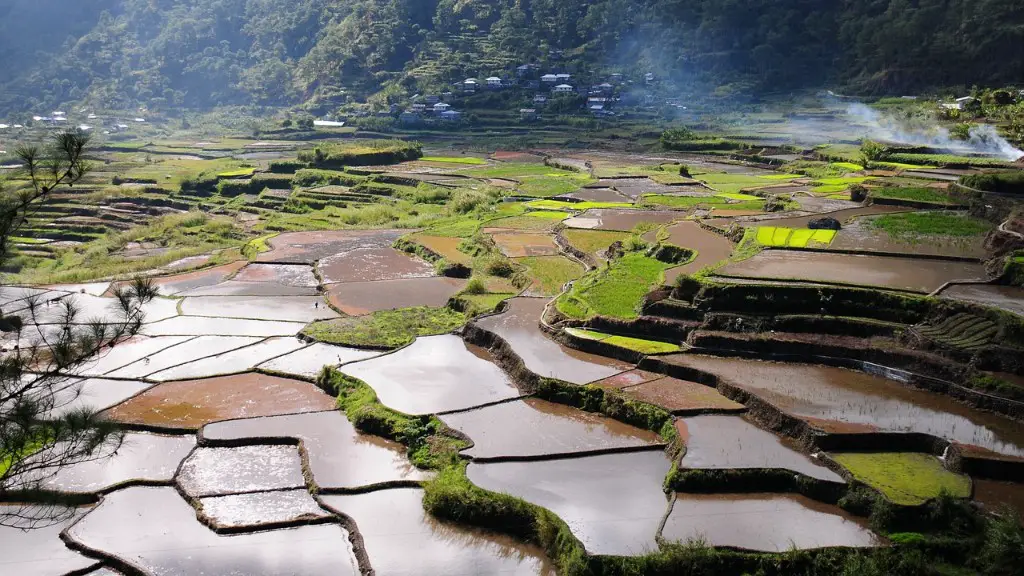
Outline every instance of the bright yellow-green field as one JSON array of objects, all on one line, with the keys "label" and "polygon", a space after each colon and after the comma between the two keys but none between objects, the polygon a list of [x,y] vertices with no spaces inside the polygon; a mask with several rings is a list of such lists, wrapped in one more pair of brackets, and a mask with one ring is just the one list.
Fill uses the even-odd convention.
[{"label": "bright yellow-green field", "polygon": [[831,230],[797,229],[781,227],[757,227],[756,242],[765,246],[802,248],[812,244],[828,246],[834,239],[837,231]]},{"label": "bright yellow-green field", "polygon": [[928,454],[914,453],[836,453],[831,456],[851,472],[856,479],[880,491],[892,502],[903,505],[916,505],[921,504],[945,491],[953,496],[965,498],[971,495],[971,482],[969,478],[946,470],[937,458]]}]

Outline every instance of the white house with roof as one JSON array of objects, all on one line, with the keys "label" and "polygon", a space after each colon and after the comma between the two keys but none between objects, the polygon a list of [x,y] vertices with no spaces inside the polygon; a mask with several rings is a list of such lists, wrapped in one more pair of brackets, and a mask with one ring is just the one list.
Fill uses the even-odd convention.
[{"label": "white house with roof", "polygon": [[571,75],[566,73],[558,73],[560,74],[556,74],[556,80],[557,82],[566,83],[571,79]]},{"label": "white house with roof", "polygon": [[448,110],[440,114],[442,120],[447,121],[455,121],[460,120],[462,115],[460,112],[453,110]]},{"label": "white house with roof", "polygon": [[541,82],[554,84],[558,79],[557,75],[548,73],[541,77]]},{"label": "white house with roof", "polygon": [[567,84],[561,84],[554,87],[553,92],[557,94],[566,94],[573,93],[574,90],[572,85]]},{"label": "white house with roof", "polygon": [[486,79],[487,87],[491,89],[500,89],[502,86],[502,78],[493,76]]},{"label": "white house with roof", "polygon": [[468,78],[462,82],[462,87],[464,92],[472,93],[476,91],[478,87],[478,81],[474,78]]},{"label": "white house with roof", "polygon": [[450,109],[451,107],[450,105],[444,102],[439,102],[434,104],[432,109],[435,114],[442,114]]}]

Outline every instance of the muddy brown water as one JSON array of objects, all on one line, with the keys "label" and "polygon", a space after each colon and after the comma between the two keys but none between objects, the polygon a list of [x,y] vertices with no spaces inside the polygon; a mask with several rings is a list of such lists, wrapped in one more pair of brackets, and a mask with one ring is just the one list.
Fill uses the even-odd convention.
[{"label": "muddy brown water", "polygon": [[167,482],[172,479],[179,465],[196,444],[194,436],[171,436],[142,433],[127,433],[119,446],[115,445],[100,448],[91,459],[66,466],[41,481],[40,486],[45,489],[79,493],[93,493],[132,480],[141,480],[153,482]]},{"label": "muddy brown water", "polygon": [[862,521],[855,519],[838,508],[825,505],[796,494],[678,494],[661,536],[670,541],[685,541],[692,538],[704,538],[708,546],[728,546],[760,551],[781,552],[791,549],[809,549],[834,546],[863,547],[882,545],[882,541],[869,530]]},{"label": "muddy brown water", "polygon": [[346,314],[352,316],[366,315],[377,311],[420,306],[440,307],[445,305],[449,299],[466,285],[467,280],[443,277],[427,277],[371,282],[355,282],[331,285],[326,293],[331,304]]},{"label": "muddy brown water", "polygon": [[745,410],[744,406],[723,396],[713,388],[705,385],[669,377],[666,377],[621,389],[624,394],[637,400],[662,407],[671,412],[675,413],[708,410],[719,412],[740,412]]},{"label": "muddy brown water", "polygon": [[981,263],[891,257],[782,250],[766,250],[751,258],[727,265],[718,271],[720,275],[747,278],[794,280],[887,288],[925,293],[930,293],[951,280],[983,280],[988,277],[984,267]]},{"label": "muddy brown water", "polygon": [[1000,308],[1024,316],[1024,288],[1009,286],[978,284],[962,284],[950,286],[938,294],[944,298],[967,301]]},{"label": "muddy brown water", "polygon": [[471,262],[472,258],[471,256],[458,250],[458,246],[463,242],[463,238],[438,236],[433,236],[422,234],[414,234],[411,239],[452,262],[467,264]]},{"label": "muddy brown water", "polygon": [[297,232],[281,234],[269,240],[271,250],[259,255],[257,260],[261,262],[281,262],[310,264],[316,261],[354,250],[390,247],[396,239],[408,232],[403,230],[346,230],[344,231],[321,231]]},{"label": "muddy brown water", "polygon": [[266,339],[255,344],[166,369],[149,375],[149,379],[159,381],[181,380],[196,378],[203,378],[248,371],[269,359],[298,350],[306,346],[303,341],[290,337]]},{"label": "muddy brown water", "polygon": [[[5,525],[0,527],[0,573],[16,576],[48,576],[56,574],[78,573],[98,564],[97,560],[82,555],[68,548],[60,538],[60,532],[89,511],[89,506],[76,509],[57,506],[52,510],[61,521],[49,523],[23,530],[32,525],[14,522],[14,526]],[[0,517],[13,519],[26,512],[19,504],[0,504]],[[37,509],[29,512],[37,514],[46,510]],[[5,524],[13,523],[5,519]]]},{"label": "muddy brown water", "polygon": [[172,428],[195,429],[209,422],[232,419],[329,410],[334,408],[335,400],[310,383],[254,373],[196,380],[171,382],[158,385],[129,400],[102,413],[103,417],[121,422]]},{"label": "muddy brown water", "polygon": [[682,460],[682,467],[696,469],[763,468],[778,468],[791,470],[815,478],[832,482],[845,483],[843,478],[812,458],[798,451],[792,441],[781,439],[737,416],[705,415],[676,420],[676,427],[686,447],[686,452]]},{"label": "muddy brown water", "polygon": [[392,354],[343,366],[340,371],[365,382],[373,388],[384,405],[407,414],[425,414],[464,409],[516,397],[520,395],[510,378],[495,364],[487,350],[464,342],[460,337],[451,334],[419,338],[411,345]]},{"label": "muddy brown water", "polygon": [[158,288],[161,295],[172,295],[189,290],[218,284],[226,280],[246,265],[247,261],[239,261],[198,271],[169,276],[154,278],[154,283]]},{"label": "muddy brown water", "polygon": [[241,269],[234,277],[234,281],[251,282],[269,282],[281,284],[286,286],[305,287],[315,287],[319,284],[310,265],[285,265],[254,263]]},{"label": "muddy brown water", "polygon": [[181,305],[183,315],[286,321],[307,322],[338,317],[339,315],[324,304],[323,299],[319,296],[294,296],[272,297],[240,296],[200,296],[185,298]]},{"label": "muddy brown water", "polygon": [[973,488],[973,499],[981,503],[991,510],[998,512],[1007,507],[1014,511],[1020,518],[1024,519],[1024,484],[972,478]]},{"label": "muddy brown water", "polygon": [[253,527],[274,523],[278,524],[324,518],[330,515],[321,508],[306,489],[295,489],[265,492],[219,496],[200,498],[201,514],[212,524],[220,528],[236,528]]},{"label": "muddy brown water", "polygon": [[980,235],[961,238],[957,237],[930,235],[922,235],[912,239],[902,239],[893,237],[883,230],[875,228],[872,223],[873,218],[868,217],[855,219],[838,232],[830,247],[834,249],[876,252],[901,253],[934,256],[948,256],[983,259],[987,253],[984,244],[984,236]]},{"label": "muddy brown water", "polygon": [[405,455],[406,450],[402,445],[376,436],[358,433],[343,413],[332,411],[317,413],[237,420],[214,423],[203,428],[202,436],[212,441],[267,437],[286,437],[301,440],[308,455],[310,468],[316,485],[322,489],[351,489],[395,481],[427,479],[429,474],[414,467]]},{"label": "muddy brown water", "polygon": [[412,278],[429,277],[434,275],[433,265],[418,257],[389,247],[363,248],[324,258],[319,265],[319,270],[325,284],[348,282],[364,282]]},{"label": "muddy brown water", "polygon": [[495,233],[491,235],[495,243],[504,255],[512,258],[533,256],[557,255],[559,251],[552,235],[517,231],[506,233]]},{"label": "muddy brown water", "polygon": [[847,208],[825,213],[820,213],[794,217],[774,217],[770,215],[760,218],[737,222],[742,226],[746,227],[757,226],[770,226],[796,228],[807,228],[809,221],[825,217],[836,218],[844,227],[851,219],[866,216],[903,212],[909,211],[906,207],[874,204],[864,207]]},{"label": "muddy brown water", "polygon": [[634,367],[626,363],[569,349],[549,339],[539,327],[539,319],[548,300],[539,298],[513,298],[508,301],[508,308],[504,313],[476,320],[478,326],[502,337],[523,361],[529,370],[543,377],[551,377],[577,384],[584,384],[612,376]]},{"label": "muddy brown water", "polygon": [[309,377],[314,377],[318,376],[322,368],[328,365],[335,366],[346,363],[379,356],[382,352],[357,349],[320,343],[315,343],[307,347],[260,364],[259,368],[270,371]]},{"label": "muddy brown water", "polygon": [[668,243],[693,250],[697,252],[696,258],[687,264],[666,271],[666,285],[671,285],[679,275],[692,274],[706,267],[717,263],[730,257],[734,248],[734,244],[722,235],[702,229],[695,221],[683,221],[672,225],[666,229],[669,236]]},{"label": "muddy brown water", "polygon": [[685,217],[686,213],[679,211],[654,211],[623,209],[591,209],[578,216],[564,220],[567,227],[576,228],[627,231],[631,231],[640,223],[664,224]]},{"label": "muddy brown water", "polygon": [[669,357],[670,362],[712,373],[761,397],[786,412],[815,422],[818,427],[852,432],[878,430],[896,432],[917,432],[929,434],[967,445],[974,445],[1005,455],[1024,456],[1024,427],[1007,418],[991,413],[974,410],[948,397],[917,390],[883,378],[845,369],[805,364],[795,364],[684,354]]},{"label": "muddy brown water", "polygon": [[370,563],[377,575],[446,574],[498,574],[555,576],[555,568],[540,548],[522,543],[509,537],[435,519],[424,512],[422,502],[423,490],[411,488],[400,488],[363,494],[322,496],[325,505],[354,519],[364,542]]},{"label": "muddy brown water", "polygon": [[467,469],[468,478],[476,485],[489,490],[508,493],[548,509],[560,517],[591,554],[637,555],[657,550],[655,538],[658,527],[667,509],[667,500],[662,488],[662,483],[671,463],[662,451],[646,451],[533,462],[471,463]]},{"label": "muddy brown water", "polygon": [[445,416],[441,418],[447,425],[468,435],[475,445],[463,453],[478,458],[518,457],[585,452],[591,451],[652,445],[662,442],[657,434],[628,425],[606,417],[538,399],[527,399]]},{"label": "muddy brown water", "polygon": [[355,576],[359,573],[346,531],[337,525],[329,524],[224,536],[216,534],[197,520],[195,510],[171,487],[132,487],[106,495],[99,506],[68,531],[68,537],[83,546],[115,556],[143,573],[165,576],[180,574],[272,574],[278,576],[303,576],[313,574],[330,574],[340,576]]},{"label": "muddy brown water", "polygon": [[191,497],[201,497],[262,491],[306,488],[302,470],[302,464],[298,448],[290,445],[253,445],[234,447],[199,447],[183,462],[175,479],[178,485]]},{"label": "muddy brown water", "polygon": [[261,340],[257,337],[201,336],[155,353],[121,368],[108,373],[110,377],[125,378],[141,378],[172,367],[207,357],[220,354],[257,343]]}]

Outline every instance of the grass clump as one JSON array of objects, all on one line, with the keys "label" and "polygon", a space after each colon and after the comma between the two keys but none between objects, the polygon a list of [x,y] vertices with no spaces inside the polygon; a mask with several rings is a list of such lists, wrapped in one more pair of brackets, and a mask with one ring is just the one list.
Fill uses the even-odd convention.
[{"label": "grass clump", "polygon": [[465,324],[465,315],[450,308],[413,307],[401,309],[381,311],[365,316],[340,318],[312,323],[301,332],[305,335],[323,343],[366,348],[394,349],[411,343],[416,337],[448,333]]},{"label": "grass clump", "polygon": [[[534,231],[549,231],[554,229],[562,219],[567,217],[566,212],[556,212],[545,211],[541,212],[530,212],[523,215],[496,219],[487,222],[485,227],[492,228],[504,228],[517,230]],[[557,218],[532,216],[534,214],[557,214]]]},{"label": "grass clump", "polygon": [[580,278],[585,272],[585,268],[576,262],[562,256],[540,256],[519,258],[515,261],[526,269],[523,273],[532,283],[532,289],[549,296],[554,296],[561,292],[564,285],[568,282]]},{"label": "grass clump", "polygon": [[613,243],[619,241],[625,241],[630,235],[625,232],[596,230],[574,229],[566,229],[562,233],[566,240],[574,247],[585,253],[594,254],[607,249]]},{"label": "grass clump", "polygon": [[636,318],[639,314],[639,308],[644,296],[655,286],[663,282],[665,269],[671,266],[658,260],[636,253],[630,253],[611,263],[607,267],[591,273],[575,283],[570,291],[557,301],[557,308],[566,315],[575,318],[585,318],[597,315],[602,315],[626,319]]},{"label": "grass clump", "polygon": [[893,503],[903,505],[918,505],[945,492],[952,496],[965,498],[970,496],[971,484],[968,477],[952,473],[944,468],[939,460],[931,455],[918,453],[838,453],[831,456],[850,471],[856,479],[880,491]]},{"label": "grass clump", "polygon": [[962,237],[967,237],[985,234],[993,228],[992,224],[986,221],[961,214],[942,212],[911,212],[885,215],[870,219],[870,223],[874,228],[882,230],[893,237],[901,237],[923,235],[932,235]]}]

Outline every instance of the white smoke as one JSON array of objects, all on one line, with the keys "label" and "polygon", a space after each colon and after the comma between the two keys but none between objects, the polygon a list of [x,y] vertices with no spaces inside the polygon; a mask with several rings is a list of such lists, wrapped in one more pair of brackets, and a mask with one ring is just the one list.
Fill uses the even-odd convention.
[{"label": "white smoke", "polygon": [[1012,162],[1024,156],[1024,152],[1016,148],[1000,135],[992,125],[980,124],[972,126],[967,140],[953,139],[946,128],[936,124],[928,125],[910,125],[895,118],[885,115],[874,109],[861,103],[850,103],[846,109],[847,115],[857,122],[857,127],[865,130],[865,138],[942,149],[961,154],[981,154],[998,157]]}]

